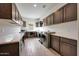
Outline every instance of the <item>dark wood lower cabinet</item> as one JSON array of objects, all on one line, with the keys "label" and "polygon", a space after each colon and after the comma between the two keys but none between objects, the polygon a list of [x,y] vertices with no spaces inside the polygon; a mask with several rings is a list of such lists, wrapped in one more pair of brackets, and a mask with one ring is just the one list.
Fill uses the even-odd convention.
[{"label": "dark wood lower cabinet", "polygon": [[60,54],[64,56],[76,56],[77,54],[77,41],[75,40],[70,39],[61,37],[60,46]]},{"label": "dark wood lower cabinet", "polygon": [[75,40],[67,38],[57,36],[51,35],[50,42],[50,44],[51,42],[50,47],[60,54],[60,55],[65,56],[77,56],[77,40]]},{"label": "dark wood lower cabinet", "polygon": [[13,43],[3,44],[0,45],[0,56],[19,56],[19,42],[17,42]]},{"label": "dark wood lower cabinet", "polygon": [[61,42],[61,43],[60,47],[61,45],[60,50],[61,55],[66,56],[76,56],[77,54],[77,47],[69,44],[67,43]]},{"label": "dark wood lower cabinet", "polygon": [[60,40],[58,36],[51,36],[52,40],[51,38],[51,48],[52,48],[58,52],[59,52],[60,42],[59,44]]}]

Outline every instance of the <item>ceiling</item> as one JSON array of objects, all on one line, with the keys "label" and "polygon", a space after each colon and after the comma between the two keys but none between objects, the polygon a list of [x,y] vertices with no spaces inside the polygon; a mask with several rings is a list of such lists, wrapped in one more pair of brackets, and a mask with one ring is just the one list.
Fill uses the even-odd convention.
[{"label": "ceiling", "polygon": [[[38,19],[45,15],[45,14],[57,5],[59,4],[57,3],[18,3],[16,4],[18,8],[18,9],[20,12],[22,17],[29,19]],[[36,6],[38,7],[34,7],[34,4],[38,5]]]}]

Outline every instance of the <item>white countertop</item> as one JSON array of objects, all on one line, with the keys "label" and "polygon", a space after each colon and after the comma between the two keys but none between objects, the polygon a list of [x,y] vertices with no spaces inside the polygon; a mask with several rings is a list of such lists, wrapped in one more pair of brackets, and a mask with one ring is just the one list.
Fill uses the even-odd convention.
[{"label": "white countertop", "polygon": [[74,40],[78,40],[78,36],[77,35],[67,34],[62,33],[60,34],[61,33],[55,33],[57,34],[52,34],[50,35],[54,35],[62,37],[69,38]]},{"label": "white countertop", "polygon": [[12,35],[6,36],[8,37],[0,38],[0,44],[5,44],[9,43],[18,42],[20,41],[24,34],[25,33],[17,33],[19,34]]}]

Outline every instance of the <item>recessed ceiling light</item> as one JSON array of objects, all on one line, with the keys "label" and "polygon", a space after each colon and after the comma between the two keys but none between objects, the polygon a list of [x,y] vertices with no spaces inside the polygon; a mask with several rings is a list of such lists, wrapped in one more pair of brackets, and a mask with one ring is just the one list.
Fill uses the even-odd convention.
[{"label": "recessed ceiling light", "polygon": [[33,7],[37,7],[37,4],[34,4]]}]

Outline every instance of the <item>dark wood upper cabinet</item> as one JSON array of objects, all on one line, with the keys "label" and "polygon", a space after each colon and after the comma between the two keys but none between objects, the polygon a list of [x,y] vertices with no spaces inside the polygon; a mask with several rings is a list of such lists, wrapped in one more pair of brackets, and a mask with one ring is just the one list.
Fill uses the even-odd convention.
[{"label": "dark wood upper cabinet", "polygon": [[50,16],[48,16],[46,22],[47,26],[50,25]]},{"label": "dark wood upper cabinet", "polygon": [[16,5],[13,3],[0,3],[0,19],[12,20],[14,22],[10,24],[15,24],[22,25],[22,19]]},{"label": "dark wood upper cabinet", "polygon": [[45,21],[40,21],[36,22],[36,27],[42,27],[44,22]]},{"label": "dark wood upper cabinet", "polygon": [[[24,25],[22,24],[24,23],[20,14],[16,5],[15,4],[11,4],[14,5],[15,9],[15,12],[14,12],[15,14],[16,15],[12,16],[16,18],[11,20],[13,20],[20,25]],[[13,13],[14,9],[13,7],[12,10]],[[12,15],[13,15],[14,14],[12,14]]]},{"label": "dark wood upper cabinet", "polygon": [[[18,11],[16,5],[14,3],[15,10],[14,14],[15,12],[15,19],[17,22],[18,16]],[[11,10],[14,11],[14,9]]]},{"label": "dark wood upper cabinet", "polygon": [[12,4],[10,3],[0,3],[0,18],[3,19],[12,19]]},{"label": "dark wood upper cabinet", "polygon": [[46,26],[46,19],[47,18],[43,19],[43,25]]},{"label": "dark wood upper cabinet", "polygon": [[51,39],[50,44],[51,42],[50,46],[51,44],[51,49],[52,47],[55,51],[59,52],[60,42],[60,40],[58,36],[53,36],[52,34]]},{"label": "dark wood upper cabinet", "polygon": [[23,21],[23,27],[26,27],[26,21]]},{"label": "dark wood upper cabinet", "polygon": [[38,22],[36,22],[36,27],[40,27],[38,25]]},{"label": "dark wood upper cabinet", "polygon": [[48,26],[48,20],[47,16],[45,20],[46,22],[46,26]]},{"label": "dark wood upper cabinet", "polygon": [[64,9],[62,8],[60,9],[55,12],[54,11],[53,18],[54,24],[62,23],[64,19]]},{"label": "dark wood upper cabinet", "polygon": [[43,19],[43,26],[45,26],[45,19]]},{"label": "dark wood upper cabinet", "polygon": [[45,20],[46,26],[56,24],[67,22],[77,20],[77,3],[69,3],[67,4],[61,8],[59,9],[58,10],[47,17],[46,18],[46,22]]},{"label": "dark wood upper cabinet", "polygon": [[12,4],[12,19],[15,20],[16,18],[16,9],[15,4]]},{"label": "dark wood upper cabinet", "polygon": [[51,14],[50,17],[50,25],[54,24],[53,23],[53,14]]},{"label": "dark wood upper cabinet", "polygon": [[44,26],[43,25],[43,21],[40,21],[40,27]]},{"label": "dark wood upper cabinet", "polygon": [[52,25],[53,23],[53,14],[52,14],[47,17],[43,19],[43,22],[44,26]]},{"label": "dark wood upper cabinet", "polygon": [[64,22],[69,22],[70,21],[77,20],[77,3],[70,3],[64,6]]}]

